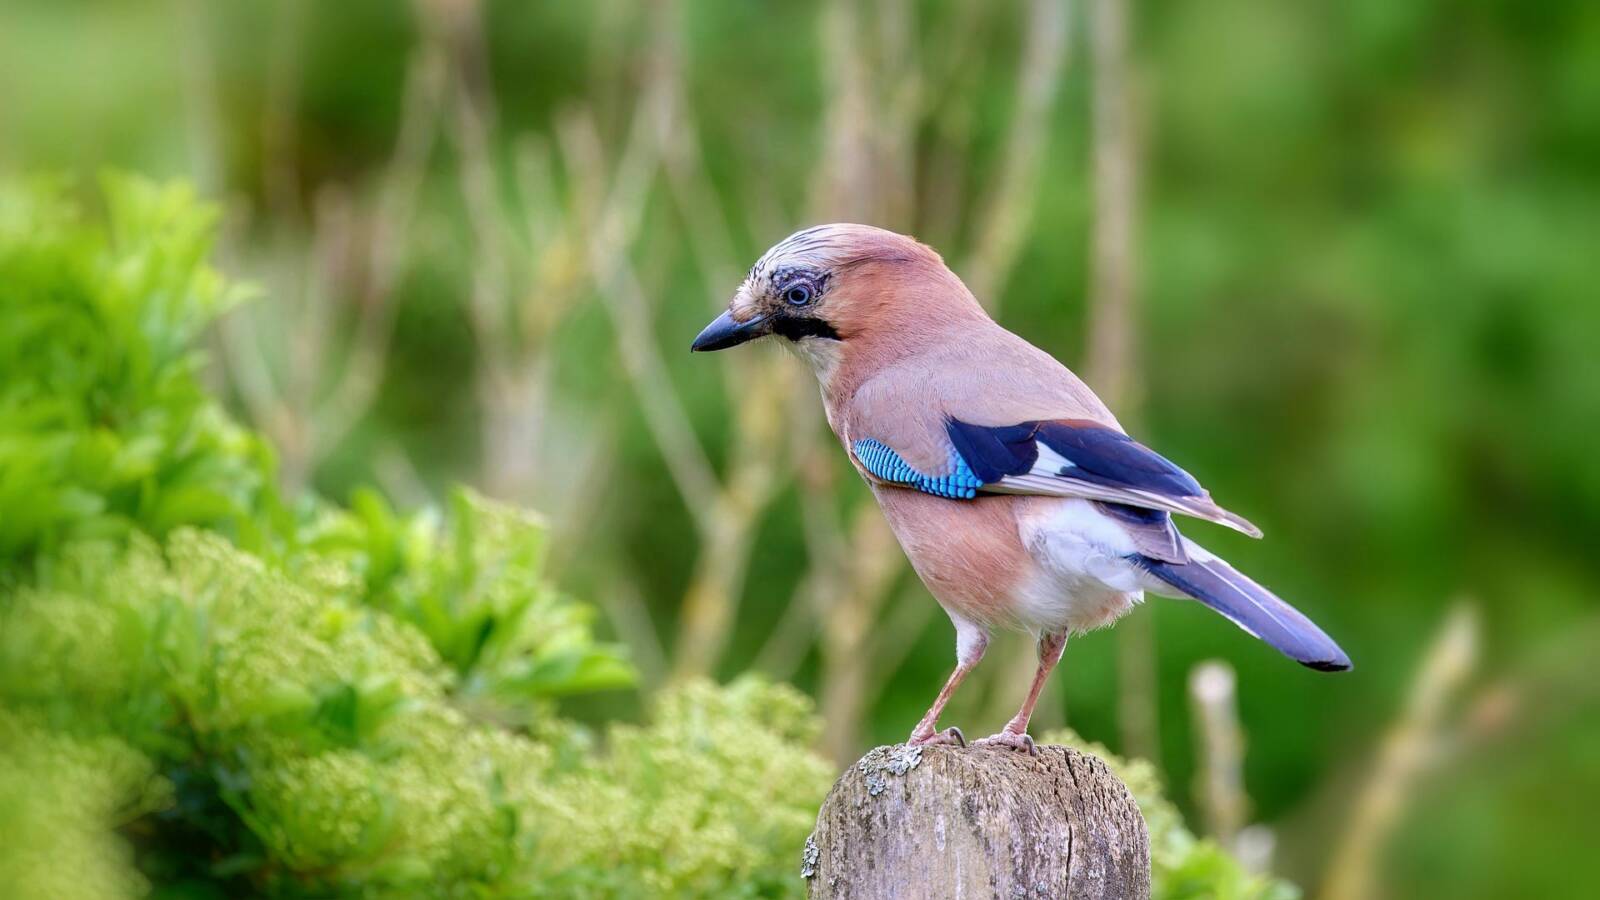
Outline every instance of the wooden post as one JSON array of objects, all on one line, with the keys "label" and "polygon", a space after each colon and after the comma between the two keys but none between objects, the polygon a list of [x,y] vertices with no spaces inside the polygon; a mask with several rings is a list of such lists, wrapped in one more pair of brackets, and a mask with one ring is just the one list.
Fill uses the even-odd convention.
[{"label": "wooden post", "polygon": [[877,900],[881,898],[1062,898],[1066,900],[1147,900],[1150,894],[1150,855],[1147,829],[1133,796],[1099,759],[1065,747],[1041,745],[1037,757],[993,749],[895,746],[875,748],[840,777],[822,806],[813,835],[806,843],[802,869],[812,900]]}]

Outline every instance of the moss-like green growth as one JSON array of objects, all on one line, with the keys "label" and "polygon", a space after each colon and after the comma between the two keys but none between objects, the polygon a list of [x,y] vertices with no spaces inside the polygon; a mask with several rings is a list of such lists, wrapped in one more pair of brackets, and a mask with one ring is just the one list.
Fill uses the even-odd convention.
[{"label": "moss-like green growth", "polygon": [[112,834],[110,827],[171,804],[170,784],[156,776],[149,760],[121,741],[108,737],[82,739],[69,737],[43,726],[36,718],[0,710],[0,885],[41,897],[116,898],[142,894],[149,883],[134,866],[128,846]]},{"label": "moss-like green growth", "polygon": [[607,738],[608,754],[559,776],[541,813],[552,829],[535,853],[541,884],[556,897],[799,897],[805,892],[795,864],[834,776],[833,766],[808,749],[821,727],[808,699],[793,690],[746,677],[724,688],[698,682],[660,696],[649,726],[614,725]]},{"label": "moss-like green growth", "polygon": [[[106,841],[104,815],[98,832],[88,827],[97,809],[128,808],[129,785],[166,775],[133,809],[164,806],[164,816],[186,834],[202,829],[170,785],[205,785],[232,815],[203,842],[156,850],[211,859],[198,875],[243,880],[251,889],[316,895],[473,886],[499,893],[581,896],[774,896],[799,892],[791,867],[833,773],[808,747],[818,727],[808,701],[791,690],[746,679],[724,689],[698,683],[662,695],[649,725],[613,727],[604,753],[586,752],[587,738],[559,721],[541,723],[542,742],[466,716],[451,700],[453,673],[416,628],[359,602],[300,584],[212,534],[186,529],[171,534],[164,548],[140,537],[121,550],[102,543],[69,547],[44,571],[43,586],[22,589],[9,598],[0,622],[0,696],[62,732],[32,731],[10,742],[21,760],[49,760],[61,745],[74,748],[54,777],[80,786],[69,809],[76,842]],[[120,752],[115,766],[75,763],[106,748]],[[135,886],[139,876],[124,865],[105,880]],[[163,870],[186,865],[171,857],[147,862]],[[9,793],[29,800],[26,782]],[[17,807],[18,822],[34,808]]]}]

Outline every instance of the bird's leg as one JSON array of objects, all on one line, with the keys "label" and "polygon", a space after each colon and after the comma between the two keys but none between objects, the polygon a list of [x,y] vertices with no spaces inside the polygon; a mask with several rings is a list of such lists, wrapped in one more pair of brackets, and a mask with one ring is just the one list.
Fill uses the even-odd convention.
[{"label": "bird's leg", "polygon": [[927,712],[914,729],[907,741],[907,745],[950,744],[965,746],[966,742],[963,733],[954,726],[942,731],[936,731],[938,719],[948,701],[967,675],[981,660],[988,642],[988,634],[974,627],[963,627],[964,623],[958,622],[958,664]]},{"label": "bird's leg", "polygon": [[1057,664],[1063,652],[1066,640],[1066,632],[1042,635],[1037,643],[1039,663],[1029,692],[1019,711],[1000,732],[992,736],[975,741],[974,746],[1000,748],[1036,754],[1033,738],[1027,734],[1027,727],[1039,696],[1050,674]]}]

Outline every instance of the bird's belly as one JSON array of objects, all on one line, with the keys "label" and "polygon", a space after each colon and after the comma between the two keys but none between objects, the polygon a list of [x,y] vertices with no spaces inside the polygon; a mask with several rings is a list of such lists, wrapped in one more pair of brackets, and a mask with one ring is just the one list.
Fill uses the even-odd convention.
[{"label": "bird's belly", "polygon": [[987,627],[1016,627],[1035,632],[1083,631],[1111,624],[1142,598],[1139,572],[1122,557],[1132,550],[1130,539],[1085,500],[1013,496],[981,497],[973,501],[955,501],[907,490],[874,486],[890,526],[924,584],[947,611]]},{"label": "bird's belly", "polygon": [[1014,591],[1017,614],[1030,627],[1054,631],[1086,631],[1112,624],[1143,598],[1143,573],[1127,559],[1137,549],[1121,527],[1098,511],[1089,501],[1078,499],[1030,498],[1018,514],[1019,534],[1033,567]]}]

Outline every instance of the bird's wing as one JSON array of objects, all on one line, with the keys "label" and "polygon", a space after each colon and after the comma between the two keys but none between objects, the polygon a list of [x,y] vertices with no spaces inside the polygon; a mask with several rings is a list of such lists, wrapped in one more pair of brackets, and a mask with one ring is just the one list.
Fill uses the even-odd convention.
[{"label": "bird's wing", "polygon": [[1117,429],[1082,420],[1054,420],[1023,422],[1007,426],[979,426],[953,418],[947,419],[947,435],[952,447],[987,492],[1076,497],[1191,516],[1221,524],[1257,538],[1261,531],[1245,519],[1220,507],[1190,474]]},{"label": "bird's wing", "polygon": [[1186,515],[1215,522],[1259,538],[1256,526],[1217,505],[1191,475],[1125,434],[1095,396],[1063,366],[1008,333],[1007,340],[975,343],[958,351],[896,367],[864,384],[852,399],[846,442],[863,471],[877,481],[959,500],[986,494],[1023,494],[1080,498],[1101,502],[1128,527],[1156,544],[1172,544],[1172,554],[1153,553],[1158,558],[1181,558],[1181,547],[1168,522],[1141,515],[1140,510]]}]

